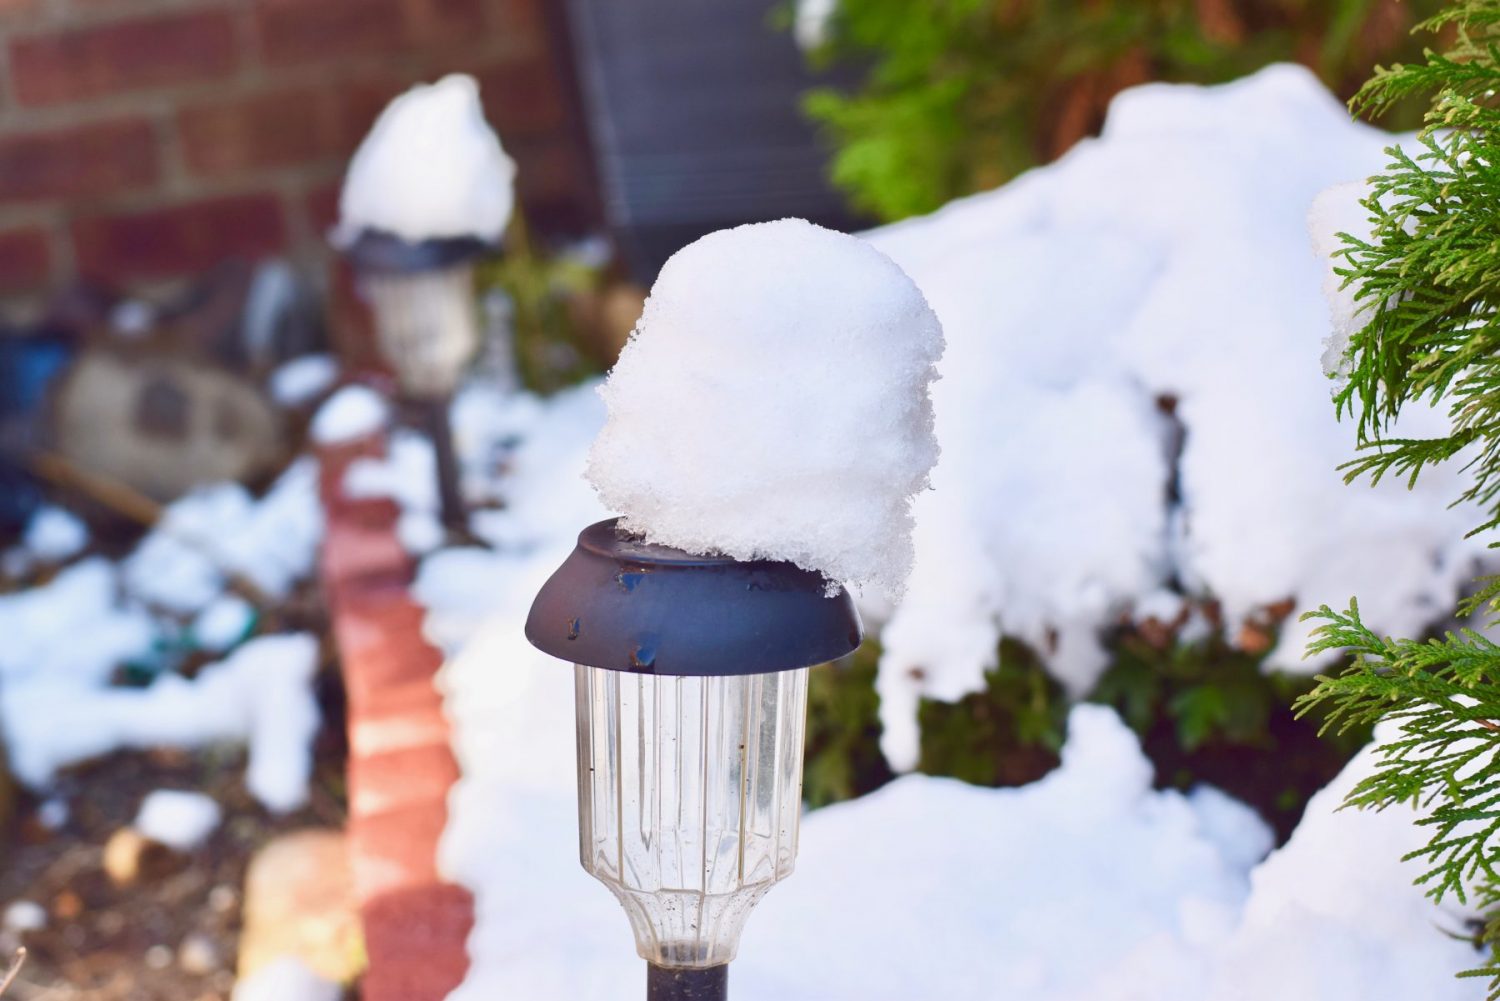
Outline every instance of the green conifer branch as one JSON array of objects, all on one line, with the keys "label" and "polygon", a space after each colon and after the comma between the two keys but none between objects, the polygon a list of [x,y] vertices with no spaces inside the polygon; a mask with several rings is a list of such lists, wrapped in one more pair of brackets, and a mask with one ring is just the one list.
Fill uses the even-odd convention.
[{"label": "green conifer branch", "polygon": [[[1334,394],[1338,414],[1355,418],[1359,455],[1342,467],[1347,479],[1401,477],[1410,485],[1434,464],[1459,461],[1468,483],[1455,503],[1470,502],[1482,513],[1474,534],[1500,527],[1500,0],[1458,0],[1418,29],[1452,29],[1452,40],[1441,53],[1427,51],[1423,63],[1379,68],[1350,104],[1356,112],[1375,113],[1416,94],[1432,99],[1424,128],[1411,152],[1394,146],[1362,203],[1372,228],[1368,239],[1342,233],[1335,268],[1364,311],[1344,358],[1347,380]],[[1500,644],[1471,629],[1458,629],[1428,640],[1382,638],[1364,625],[1353,600],[1343,613],[1324,606],[1304,617],[1317,622],[1308,654],[1343,651],[1352,657],[1343,673],[1317,678],[1317,687],[1296,704],[1299,714],[1320,706],[1328,726],[1339,730],[1384,720],[1390,733],[1378,747],[1376,769],[1349,792],[1345,806],[1380,809],[1403,803],[1419,809],[1428,842],[1405,856],[1423,867],[1415,881],[1437,902],[1450,896],[1479,908],[1488,918],[1471,938],[1496,958],[1460,976],[1488,977],[1491,1001],[1500,1000]],[[1386,436],[1405,408],[1439,407],[1448,419],[1447,433],[1437,437]],[[1500,578],[1491,577],[1458,607],[1459,615],[1500,619]]]}]

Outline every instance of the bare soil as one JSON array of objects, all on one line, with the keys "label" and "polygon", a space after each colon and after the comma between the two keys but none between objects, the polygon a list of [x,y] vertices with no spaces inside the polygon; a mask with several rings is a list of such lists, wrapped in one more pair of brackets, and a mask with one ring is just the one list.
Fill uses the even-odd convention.
[{"label": "bare soil", "polygon": [[[335,681],[324,685],[325,726],[318,742],[309,806],[287,816],[272,816],[249,795],[243,784],[244,754],[241,748],[212,747],[193,752],[165,751],[118,753],[69,770],[59,777],[54,795],[68,803],[68,818],[52,831],[41,820],[39,799],[24,795],[11,830],[0,833],[0,913],[15,900],[35,901],[49,912],[46,928],[19,936],[0,930],[0,960],[7,959],[17,944],[25,944],[30,956],[4,1001],[222,1001],[229,998],[234,982],[244,875],[253,852],[276,835],[310,826],[341,827],[345,821],[343,713]],[[213,796],[223,808],[224,822],[204,845],[190,853],[153,852],[146,857],[141,877],[132,885],[116,887],[103,868],[104,845],[115,832],[131,823],[144,795],[161,788],[197,790]]]}]

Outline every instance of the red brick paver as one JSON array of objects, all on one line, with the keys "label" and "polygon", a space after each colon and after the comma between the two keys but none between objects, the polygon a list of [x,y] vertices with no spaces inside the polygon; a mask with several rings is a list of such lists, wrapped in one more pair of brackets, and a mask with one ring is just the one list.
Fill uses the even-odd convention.
[{"label": "red brick paver", "polygon": [[442,656],[421,637],[423,612],[408,592],[413,564],[395,538],[396,507],[388,501],[350,500],[340,488],[349,463],[362,455],[379,455],[383,444],[376,439],[323,450],[322,491],[328,522],[321,569],[349,698],[349,836],[356,893],[359,897],[369,964],[361,989],[364,1001],[439,1001],[463,981],[468,965],[465,943],[473,922],[472,898],[466,889],[443,881],[436,867],[437,843],[447,820],[446,797],[458,774],[439,697],[432,682]]}]

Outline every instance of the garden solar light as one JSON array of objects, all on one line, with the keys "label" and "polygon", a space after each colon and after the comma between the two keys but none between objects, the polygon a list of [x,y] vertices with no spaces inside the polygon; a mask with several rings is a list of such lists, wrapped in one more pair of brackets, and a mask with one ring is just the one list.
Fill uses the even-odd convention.
[{"label": "garden solar light", "polygon": [[575,663],[581,861],[584,869],[611,889],[628,913],[640,955],[647,960],[649,1001],[726,998],[727,972],[749,911],[774,884],[790,874],[796,859],[801,804],[808,667],[844,656],[859,646],[863,632],[851,598],[841,587],[831,595],[822,575],[788,563],[696,555],[632,538],[611,519],[583,530],[574,551],[537,594],[526,624],[527,639],[547,654]]},{"label": "garden solar light", "polygon": [[492,248],[486,242],[470,237],[412,242],[378,231],[364,230],[345,251],[373,308],[379,350],[394,370],[403,395],[421,406],[436,452],[442,521],[451,528],[461,528],[465,522],[448,415],[448,404],[462,372],[479,345],[479,321],[474,292],[473,271],[474,261]]}]

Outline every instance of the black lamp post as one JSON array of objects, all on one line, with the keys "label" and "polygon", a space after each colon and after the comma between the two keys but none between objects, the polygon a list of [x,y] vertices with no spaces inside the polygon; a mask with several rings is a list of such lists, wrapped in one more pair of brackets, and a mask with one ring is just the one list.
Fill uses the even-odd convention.
[{"label": "black lamp post", "polygon": [[648,961],[648,1001],[721,1001],[726,997],[727,971],[749,911],[770,888],[793,871],[798,843],[809,666],[843,657],[859,645],[863,632],[850,596],[842,589],[830,596],[822,576],[787,563],[701,556],[631,538],[612,519],[584,529],[572,554],[543,586],[530,611],[525,634],[539,650],[575,663],[581,856],[583,868],[613,891],[630,918],[640,956]]},{"label": "black lamp post", "polygon": [[448,414],[450,401],[464,367],[479,346],[479,322],[473,287],[473,267],[476,260],[493,249],[488,243],[469,237],[412,242],[382,231],[364,230],[345,251],[371,304],[380,350],[395,371],[403,395],[418,407],[434,445],[442,523],[452,530],[466,530],[466,520]]}]

